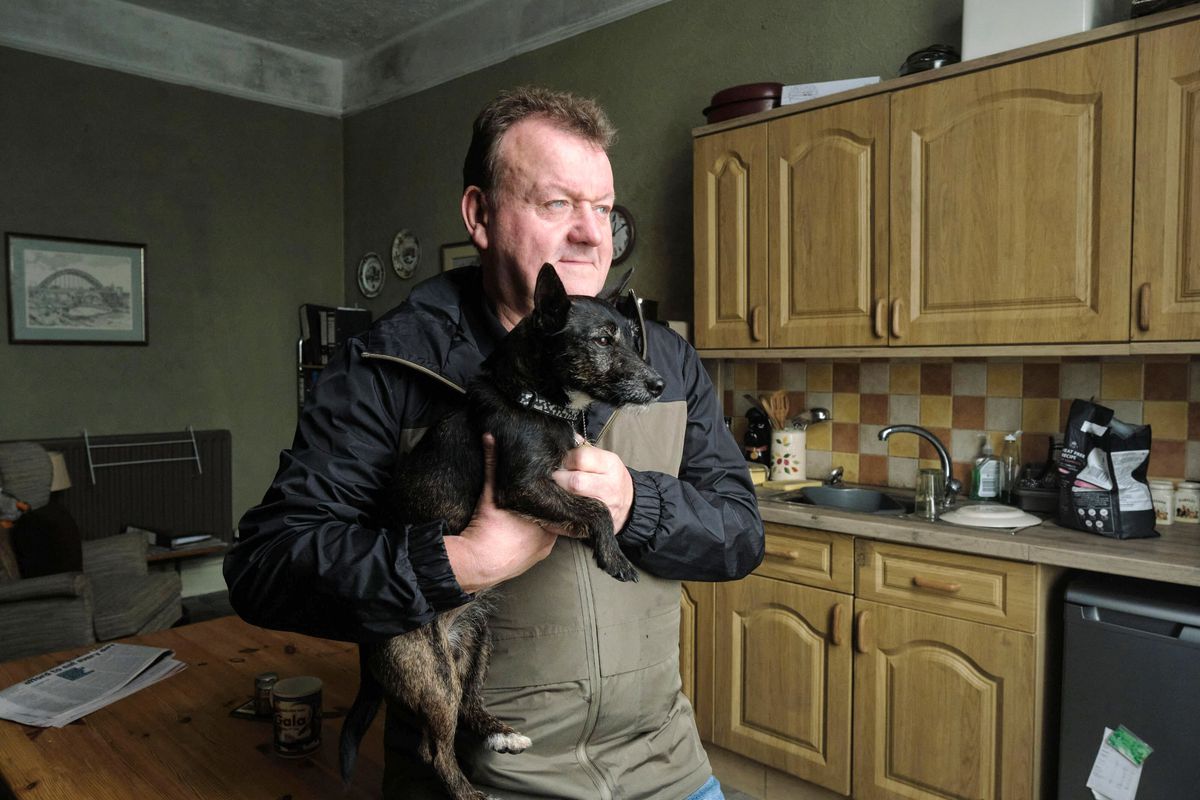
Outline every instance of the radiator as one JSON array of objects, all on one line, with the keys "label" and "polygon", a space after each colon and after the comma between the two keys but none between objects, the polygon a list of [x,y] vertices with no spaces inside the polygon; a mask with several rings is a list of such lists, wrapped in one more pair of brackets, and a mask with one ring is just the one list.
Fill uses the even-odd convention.
[{"label": "radiator", "polygon": [[[64,504],[78,524],[84,539],[102,538],[122,531],[126,525],[156,530],[207,533],[227,542],[232,538],[231,437],[228,430],[194,431],[199,463],[198,469],[189,432],[179,432],[100,436],[90,435],[93,467],[90,471],[84,436],[38,440],[43,447],[63,453],[73,486],[56,495],[56,501]],[[149,463],[105,467],[96,465],[153,460]],[[185,439],[179,444],[152,444]]]}]

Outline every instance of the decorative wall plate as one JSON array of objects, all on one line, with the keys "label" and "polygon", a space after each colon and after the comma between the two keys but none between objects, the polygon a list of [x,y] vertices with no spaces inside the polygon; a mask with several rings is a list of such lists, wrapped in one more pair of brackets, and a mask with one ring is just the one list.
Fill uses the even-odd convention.
[{"label": "decorative wall plate", "polygon": [[412,276],[419,262],[420,256],[420,246],[418,238],[413,233],[406,229],[402,229],[395,236],[392,244],[391,255],[393,269],[401,279],[406,279]]},{"label": "decorative wall plate", "polygon": [[357,272],[358,286],[363,295],[368,298],[374,298],[380,295],[385,281],[385,270],[382,260],[379,255],[372,251],[363,256],[359,263]]}]

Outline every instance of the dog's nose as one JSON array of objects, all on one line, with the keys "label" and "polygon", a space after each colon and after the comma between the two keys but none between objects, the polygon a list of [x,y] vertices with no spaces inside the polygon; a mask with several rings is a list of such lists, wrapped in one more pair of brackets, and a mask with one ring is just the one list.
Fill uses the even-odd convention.
[{"label": "dog's nose", "polygon": [[660,376],[646,381],[646,387],[651,395],[656,398],[661,395],[665,386],[664,381]]}]

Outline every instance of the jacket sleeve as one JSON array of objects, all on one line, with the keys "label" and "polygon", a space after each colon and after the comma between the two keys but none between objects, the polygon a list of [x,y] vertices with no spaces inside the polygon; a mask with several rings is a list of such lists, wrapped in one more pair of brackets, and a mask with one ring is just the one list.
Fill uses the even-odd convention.
[{"label": "jacket sleeve", "polygon": [[762,560],[764,552],[764,530],[748,469],[736,442],[724,425],[722,410],[708,376],[694,350],[673,333],[668,334],[678,343],[688,410],[681,465],[678,476],[630,469],[635,495],[630,518],[617,540],[634,563],[654,575],[671,579],[713,581],[737,579],[750,573]]},{"label": "jacket sleeve", "polygon": [[347,641],[375,641],[406,632],[429,622],[437,613],[470,600],[454,579],[442,541],[442,523],[392,528],[381,525],[379,509],[397,457],[409,394],[404,381],[360,358],[361,344],[353,339],[326,368],[300,418],[292,447],[281,454],[279,470],[261,503],[241,518],[239,540],[225,557],[224,572],[233,608],[246,620],[260,626]]}]

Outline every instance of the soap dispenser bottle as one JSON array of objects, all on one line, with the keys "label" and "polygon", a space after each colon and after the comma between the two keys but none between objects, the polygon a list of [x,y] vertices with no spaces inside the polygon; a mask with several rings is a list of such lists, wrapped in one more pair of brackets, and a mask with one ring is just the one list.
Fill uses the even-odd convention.
[{"label": "soap dispenser bottle", "polygon": [[976,461],[972,472],[971,499],[985,502],[994,500],[999,496],[1001,483],[1001,467],[1000,462],[993,454],[991,444],[985,441],[982,446],[981,455]]}]

